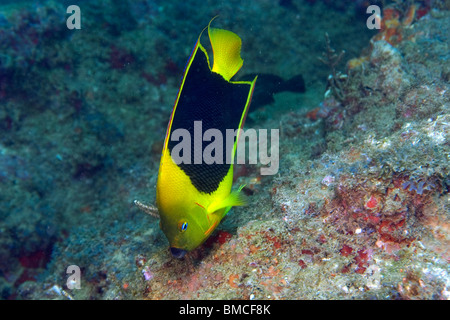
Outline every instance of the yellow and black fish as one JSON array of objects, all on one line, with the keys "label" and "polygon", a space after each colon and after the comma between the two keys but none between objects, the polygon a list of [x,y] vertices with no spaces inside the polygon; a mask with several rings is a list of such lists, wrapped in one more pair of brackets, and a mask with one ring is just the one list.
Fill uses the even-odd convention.
[{"label": "yellow and black fish", "polygon": [[[207,164],[203,159],[199,160],[196,156],[204,154],[205,146],[196,144],[194,140],[196,135],[195,122],[201,122],[201,138],[208,129],[214,129],[226,138],[227,129],[242,129],[247,114],[256,80],[256,76],[252,81],[230,81],[242,66],[243,61],[240,55],[241,39],[234,32],[210,27],[211,21],[207,28],[213,52],[213,65],[211,69],[207,52],[200,42],[201,33],[196,43],[186,67],[179,92],[169,121],[158,174],[156,202],[161,228],[170,243],[170,249],[173,256],[179,258],[200,245],[209,237],[232,206],[245,205],[245,200],[239,190],[231,192],[233,177],[233,161],[239,135],[230,145],[222,141],[222,161]],[[187,149],[191,151],[187,161],[181,162],[174,158],[179,138],[172,135],[178,129],[186,130],[191,138]],[[136,201],[140,207],[150,213],[157,211]]]}]

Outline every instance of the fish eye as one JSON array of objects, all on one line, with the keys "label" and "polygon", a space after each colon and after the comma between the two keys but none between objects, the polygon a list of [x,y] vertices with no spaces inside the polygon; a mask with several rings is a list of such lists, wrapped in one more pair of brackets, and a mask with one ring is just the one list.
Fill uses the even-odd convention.
[{"label": "fish eye", "polygon": [[180,221],[178,225],[178,228],[180,232],[182,232],[186,231],[186,230],[188,226],[188,222],[186,221]]}]

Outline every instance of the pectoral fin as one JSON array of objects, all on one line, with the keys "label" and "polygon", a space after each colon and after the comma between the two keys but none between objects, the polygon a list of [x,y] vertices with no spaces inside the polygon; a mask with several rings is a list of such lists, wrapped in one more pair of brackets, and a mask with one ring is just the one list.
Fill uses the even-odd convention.
[{"label": "pectoral fin", "polygon": [[223,208],[227,208],[225,211],[224,215],[234,206],[243,206],[247,205],[247,200],[244,194],[240,192],[245,185],[242,185],[239,189],[232,192],[224,199],[220,201],[214,202],[208,207],[207,211],[208,213],[212,213],[218,210]]}]

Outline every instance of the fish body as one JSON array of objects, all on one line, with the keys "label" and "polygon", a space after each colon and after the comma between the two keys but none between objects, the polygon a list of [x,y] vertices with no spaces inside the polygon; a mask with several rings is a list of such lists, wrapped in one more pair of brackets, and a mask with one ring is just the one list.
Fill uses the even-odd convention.
[{"label": "fish body", "polygon": [[[285,81],[282,77],[272,74],[258,74],[258,85],[255,89],[252,99],[252,111],[256,110],[261,107],[275,102],[274,95],[281,92],[290,92],[301,93],[305,92],[305,83],[302,75],[300,74],[292,77]],[[240,80],[247,81],[254,78],[256,74],[247,74],[239,78]]]},{"label": "fish body", "polygon": [[[208,145],[194,140],[198,134],[202,137],[207,130],[214,129],[225,137],[227,129],[238,129],[243,127],[255,84],[256,77],[251,81],[230,81],[242,65],[244,60],[240,57],[241,39],[237,35],[230,31],[210,27],[211,22],[208,26],[208,33],[213,51],[214,64],[211,68],[207,52],[200,42],[201,33],[196,43],[186,67],[180,89],[169,121],[158,174],[156,202],[160,218],[160,226],[170,244],[170,249],[174,257],[180,258],[203,243],[211,234],[232,206],[243,205],[247,202],[239,190],[231,192],[233,177],[233,164],[226,161],[227,158],[233,159],[238,139],[238,135],[233,144],[220,146],[224,160],[207,164],[203,158],[199,160],[197,156],[203,154]],[[181,163],[176,157],[181,142],[185,143],[186,148],[182,152],[184,159]],[[190,137],[190,141],[185,141],[175,134],[179,128]],[[184,153],[191,151],[187,158]]]}]

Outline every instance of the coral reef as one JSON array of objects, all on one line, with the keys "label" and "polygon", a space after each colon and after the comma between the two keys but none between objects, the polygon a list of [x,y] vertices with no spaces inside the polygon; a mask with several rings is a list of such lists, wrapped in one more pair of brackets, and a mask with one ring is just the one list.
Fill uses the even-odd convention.
[{"label": "coral reef", "polygon": [[[82,30],[66,30],[64,8],[59,2],[23,3],[0,7],[0,200],[0,294],[2,299],[414,299],[450,299],[450,252],[449,161],[450,101],[448,60],[450,17],[448,3],[435,1],[396,1],[383,7],[380,30],[367,30],[364,1],[301,1],[229,1],[218,5],[213,0],[188,2],[103,0],[95,3],[82,2]],[[259,176],[259,165],[236,165],[235,185],[243,185],[251,206],[234,208],[207,242],[180,261],[172,258],[156,218],[140,213],[133,203],[134,198],[153,203],[159,159],[167,123],[186,59],[201,29],[218,13],[217,24],[243,35],[246,68],[252,73],[270,73],[289,78],[302,72],[306,86],[305,94],[286,92],[275,94],[273,103],[252,114],[252,128],[280,128],[280,169],[276,176]],[[67,267],[74,264],[81,267],[81,290],[67,289]],[[329,54],[328,67],[318,60],[325,46]],[[326,93],[330,71],[333,75],[333,90]],[[326,31],[335,49],[323,37]],[[345,48],[345,56],[334,55]]]}]

